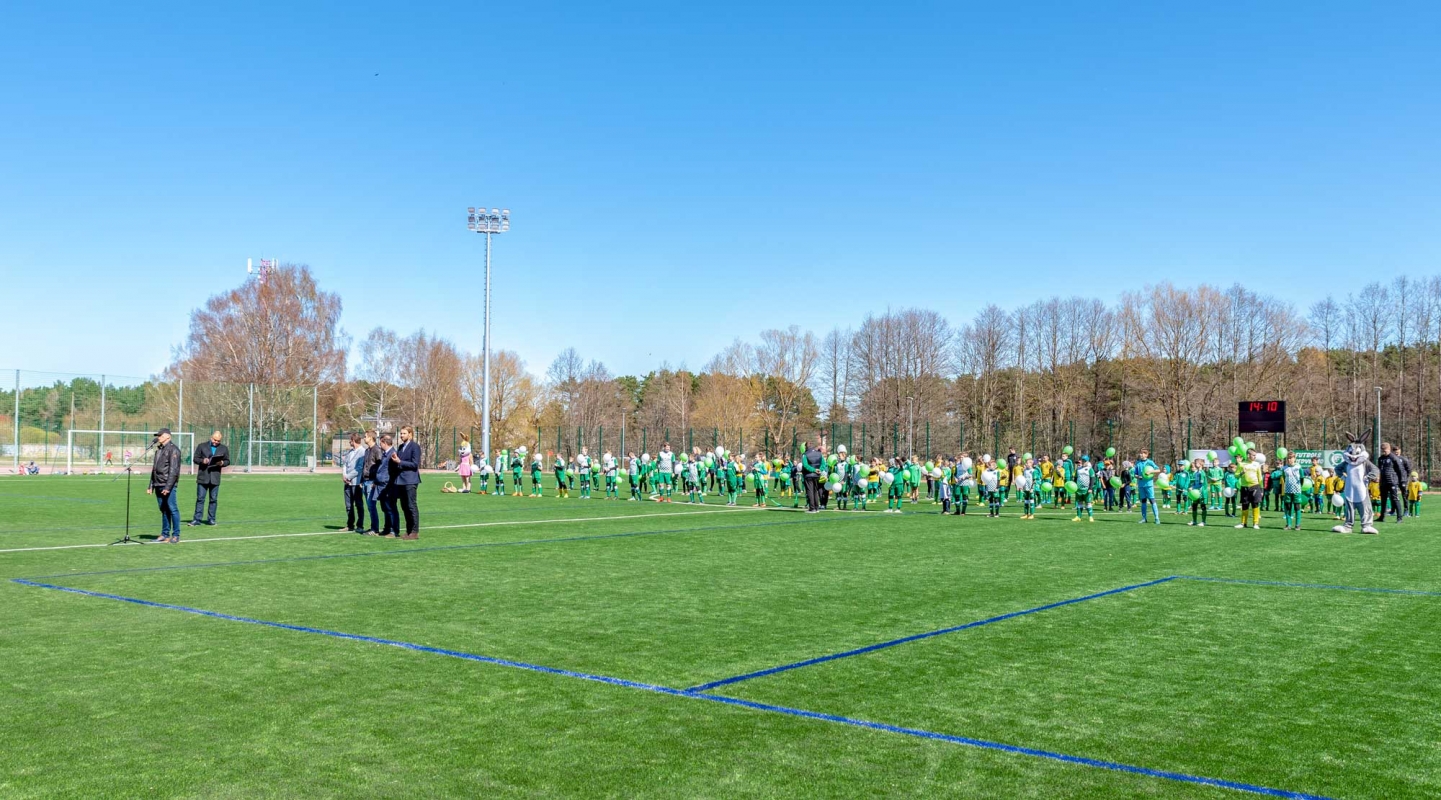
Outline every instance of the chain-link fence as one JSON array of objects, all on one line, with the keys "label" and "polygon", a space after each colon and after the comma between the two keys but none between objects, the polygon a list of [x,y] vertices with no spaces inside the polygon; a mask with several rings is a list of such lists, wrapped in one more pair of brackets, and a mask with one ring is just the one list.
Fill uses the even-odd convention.
[{"label": "chain-link fence", "polygon": [[321,408],[331,408],[332,392],[325,387],[293,387],[144,379],[132,376],[92,375],[12,370],[0,374],[0,380],[10,384],[0,388],[0,463],[8,462],[8,471],[89,472],[118,467],[130,461],[142,467],[150,462],[146,451],[153,433],[163,427],[190,435],[176,436],[186,466],[192,462],[193,444],[208,440],[212,432],[219,431],[230,450],[234,470],[310,470],[328,461]]}]

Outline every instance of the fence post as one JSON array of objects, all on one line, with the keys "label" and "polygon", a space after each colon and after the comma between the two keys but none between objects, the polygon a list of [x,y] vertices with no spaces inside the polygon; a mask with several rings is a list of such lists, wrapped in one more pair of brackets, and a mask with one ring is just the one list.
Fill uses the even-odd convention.
[{"label": "fence post", "polygon": [[965,420],[959,420],[959,448],[961,452],[965,450]]},{"label": "fence post", "polygon": [[931,455],[930,446],[930,423],[927,419],[925,431],[925,440],[926,444],[925,448],[926,456],[929,459]]},{"label": "fence post", "polygon": [[1149,452],[1154,453],[1155,451],[1154,438],[1154,420],[1150,420],[1149,448]]},{"label": "fence post", "polygon": [[254,384],[250,383],[248,389],[248,416],[249,420],[247,434],[247,460],[246,473],[251,472],[253,465],[254,416]]},{"label": "fence post", "polygon": [[[14,403],[15,407],[13,423],[14,433],[14,443],[15,447],[14,456],[14,468],[18,473],[20,461],[20,369],[15,370],[15,386]],[[103,423],[100,428],[103,430]]]}]

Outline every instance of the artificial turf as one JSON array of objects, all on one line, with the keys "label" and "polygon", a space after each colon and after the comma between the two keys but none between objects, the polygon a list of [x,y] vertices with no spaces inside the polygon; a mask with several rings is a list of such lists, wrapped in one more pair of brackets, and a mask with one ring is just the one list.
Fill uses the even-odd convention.
[{"label": "artificial turf", "polygon": [[[184,528],[185,545],[99,547],[120,535],[125,484],[96,475],[0,479],[0,582],[5,689],[0,701],[0,796],[689,796],[1222,797],[1263,789],[1336,797],[1441,796],[1441,578],[1432,516],[1383,527],[1381,537],[1329,534],[1330,517],[1310,516],[1303,532],[1280,531],[1279,514],[1267,514],[1262,531],[1189,527],[1169,513],[1160,527],[1136,525],[1137,515],[1099,513],[1096,524],[1072,523],[1068,512],[1042,509],[1039,519],[938,516],[926,502],[903,513],[804,513],[609,501],[440,494],[438,475],[422,485],[422,539],[396,542],[341,533],[341,490],[336,476],[230,476],[224,482],[217,528]],[[718,686],[701,695],[684,689],[1144,583],[1148,585]],[[159,528],[153,502],[137,487],[131,512],[146,537]],[[261,625],[114,599],[128,598],[291,627]],[[351,634],[449,652],[390,646],[331,634]],[[1230,789],[1178,779],[1188,777],[1246,784]],[[183,483],[179,505],[187,517],[194,493]]]}]

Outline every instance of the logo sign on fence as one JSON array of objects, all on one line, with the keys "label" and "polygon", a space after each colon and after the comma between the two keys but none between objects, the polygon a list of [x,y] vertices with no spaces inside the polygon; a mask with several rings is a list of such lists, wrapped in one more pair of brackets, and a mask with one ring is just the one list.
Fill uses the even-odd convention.
[{"label": "logo sign on fence", "polygon": [[[1343,460],[1341,450],[1290,450],[1292,454],[1297,455],[1298,465],[1308,468],[1313,464],[1318,463],[1324,468],[1335,469]],[[1203,450],[1193,449],[1188,451],[1188,459],[1192,461],[1200,459],[1204,462],[1209,462],[1210,454],[1215,453],[1219,464],[1223,466],[1229,464],[1233,460],[1228,448],[1223,447],[1213,450]],[[1268,463],[1275,463],[1274,454],[1269,454]]]}]

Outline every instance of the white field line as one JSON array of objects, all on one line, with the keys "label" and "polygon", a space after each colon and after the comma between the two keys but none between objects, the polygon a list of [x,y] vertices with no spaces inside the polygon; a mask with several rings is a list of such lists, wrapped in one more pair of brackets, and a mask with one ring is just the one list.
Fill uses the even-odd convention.
[{"label": "white field line", "polygon": [[[742,511],[763,511],[768,509],[735,507],[702,511],[662,512],[633,515],[619,515],[584,518],[504,521],[427,526],[422,530],[428,530],[547,524],[556,524],[618,520],[730,513]],[[358,534],[342,530],[330,530],[318,532],[288,533],[190,539],[182,538],[180,544],[191,544],[205,542],[284,538],[343,534],[353,536]],[[0,549],[0,553],[8,553],[110,547],[108,543],[86,544]]]}]

